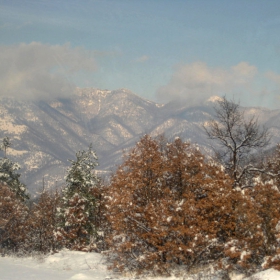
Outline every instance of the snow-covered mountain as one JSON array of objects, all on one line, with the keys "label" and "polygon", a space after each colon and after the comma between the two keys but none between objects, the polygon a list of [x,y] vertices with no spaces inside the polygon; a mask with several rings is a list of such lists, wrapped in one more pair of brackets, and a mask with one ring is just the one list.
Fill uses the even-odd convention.
[{"label": "snow-covered mountain", "polygon": [[[114,91],[87,88],[85,89],[78,89],[76,95],[66,99],[60,99],[45,101],[21,101],[10,98],[2,98],[0,102],[0,137],[9,136],[13,145],[9,151],[8,155],[21,164],[22,179],[26,184],[31,193],[41,188],[43,183],[48,186],[62,185],[66,168],[69,164],[67,160],[75,158],[75,152],[86,148],[91,142],[99,158],[99,171],[108,172],[114,169],[116,164],[120,163],[123,152],[134,145],[145,132],[154,135],[165,133],[166,137],[171,139],[178,136],[207,148],[209,143],[202,127],[203,123],[213,117],[213,107],[218,97],[213,97],[200,106],[191,107],[181,102],[173,102],[163,105],[143,99],[126,89],[122,89]],[[269,127],[273,135],[272,144],[280,143],[280,110],[270,110],[262,108],[244,108],[247,115],[254,115],[258,117],[259,122]]]}]

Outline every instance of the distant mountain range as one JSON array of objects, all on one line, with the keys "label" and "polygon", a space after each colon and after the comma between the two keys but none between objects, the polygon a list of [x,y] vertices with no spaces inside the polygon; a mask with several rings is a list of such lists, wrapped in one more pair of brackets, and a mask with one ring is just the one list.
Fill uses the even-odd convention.
[{"label": "distant mountain range", "polygon": [[[22,181],[26,184],[30,192],[34,194],[45,185],[51,187],[63,185],[64,181],[65,170],[69,165],[68,159],[74,159],[76,151],[87,148],[91,142],[99,158],[99,165],[98,170],[107,174],[115,168],[121,161],[123,152],[133,146],[143,134],[148,133],[154,136],[164,133],[169,140],[177,136],[197,144],[205,149],[209,149],[209,142],[202,127],[203,123],[212,118],[214,113],[213,106],[217,99],[211,98],[199,106],[191,107],[186,103],[178,102],[173,102],[166,104],[159,104],[143,99],[126,89],[112,91],[89,88],[84,89],[78,89],[76,95],[66,99],[60,99],[45,101],[21,101],[10,98],[1,98],[0,103],[0,138],[7,136],[11,139],[13,147],[8,151],[8,156],[21,164]],[[271,110],[263,108],[244,108],[246,115],[254,115],[258,117],[259,123],[269,127],[272,137],[271,146],[280,142],[280,110]]]}]

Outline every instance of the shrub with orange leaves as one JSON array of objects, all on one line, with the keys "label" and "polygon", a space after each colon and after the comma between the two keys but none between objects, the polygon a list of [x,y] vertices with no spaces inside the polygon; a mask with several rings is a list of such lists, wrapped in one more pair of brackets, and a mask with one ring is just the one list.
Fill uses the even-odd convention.
[{"label": "shrub with orange leaves", "polygon": [[28,216],[28,208],[15,193],[11,190],[9,186],[2,184],[0,187],[0,245],[5,251],[11,250],[15,252],[21,249],[25,249],[26,240],[26,236],[28,232],[26,221]]},{"label": "shrub with orange leaves", "polygon": [[[172,142],[168,143],[145,135],[126,156],[123,163],[117,170],[108,189],[107,205],[108,209],[108,219],[111,223],[112,231],[108,239],[114,261],[113,267],[122,270],[133,270],[137,272],[150,271],[167,275],[174,264],[183,264],[189,268],[196,265],[227,260],[224,263],[237,263],[241,260],[245,263],[250,262],[249,255],[244,256],[243,249],[249,247],[248,242],[255,227],[247,210],[251,210],[250,201],[240,192],[232,188],[232,181],[223,171],[222,167],[211,160],[207,161],[197,148],[177,138]],[[242,247],[241,253],[230,254],[234,240],[238,240],[238,246]],[[246,240],[240,243],[239,239]]]}]

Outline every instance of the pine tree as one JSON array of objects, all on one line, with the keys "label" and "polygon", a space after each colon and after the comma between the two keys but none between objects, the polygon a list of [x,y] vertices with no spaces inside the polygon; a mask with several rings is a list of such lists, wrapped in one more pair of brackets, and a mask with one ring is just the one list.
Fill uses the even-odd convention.
[{"label": "pine tree", "polygon": [[9,138],[10,137],[4,137],[2,141],[1,149],[5,150],[4,151],[4,156],[6,159],[7,152],[7,148],[11,147],[11,142]]},{"label": "pine tree", "polygon": [[20,175],[17,171],[20,169],[20,165],[7,158],[7,150],[11,145],[11,143],[8,137],[5,137],[2,142],[1,149],[5,149],[4,150],[5,155],[4,158],[0,158],[0,181],[6,183],[16,195],[19,198],[23,201],[25,201],[30,198],[29,197],[25,185],[21,182],[20,181]]},{"label": "pine tree", "polygon": [[96,216],[99,202],[95,194],[95,189],[98,188],[99,183],[99,179],[94,173],[94,169],[97,165],[97,158],[90,145],[88,151],[79,151],[76,155],[76,160],[71,160],[71,167],[68,169],[66,177],[66,186],[62,193],[62,203],[61,208],[58,209],[59,214],[60,224],[56,232],[56,238],[64,244],[67,248],[75,250],[92,251],[96,246],[95,242],[97,237]]}]

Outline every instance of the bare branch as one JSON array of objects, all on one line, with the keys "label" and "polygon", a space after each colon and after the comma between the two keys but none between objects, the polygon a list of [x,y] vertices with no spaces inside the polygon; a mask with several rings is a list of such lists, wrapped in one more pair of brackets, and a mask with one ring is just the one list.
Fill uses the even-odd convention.
[{"label": "bare branch", "polygon": [[252,162],[250,162],[250,155],[266,147],[269,143],[271,138],[266,128],[259,128],[258,119],[254,116],[248,120],[244,117],[244,112],[240,109],[240,105],[228,100],[224,97],[215,108],[215,120],[211,120],[206,124],[203,125],[205,131],[209,138],[216,141],[220,149],[219,156],[227,171],[234,179],[234,187],[241,186],[247,176],[253,172],[257,172],[257,169],[252,168]]}]

